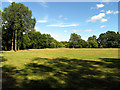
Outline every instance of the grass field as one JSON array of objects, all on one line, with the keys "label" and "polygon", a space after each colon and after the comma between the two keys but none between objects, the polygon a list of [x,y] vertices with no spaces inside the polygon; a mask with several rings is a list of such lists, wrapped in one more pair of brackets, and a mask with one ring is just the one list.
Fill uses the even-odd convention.
[{"label": "grass field", "polygon": [[113,48],[105,49],[85,49],[81,48],[83,49],[34,49],[24,50],[16,52],[11,52],[9,51],[3,52],[2,56],[3,56],[2,66],[3,80],[3,88],[32,88],[36,87],[43,88],[67,88],[86,89],[114,89],[120,89],[120,58],[118,58],[118,49],[111,49]]}]

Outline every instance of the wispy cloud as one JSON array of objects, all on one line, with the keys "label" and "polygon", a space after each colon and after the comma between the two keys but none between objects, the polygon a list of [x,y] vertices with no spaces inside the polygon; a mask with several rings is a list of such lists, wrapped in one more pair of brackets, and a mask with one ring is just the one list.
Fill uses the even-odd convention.
[{"label": "wispy cloud", "polygon": [[64,30],[65,33],[68,31]]},{"label": "wispy cloud", "polygon": [[88,38],[84,37],[81,38],[86,41],[88,40]]},{"label": "wispy cloud", "polygon": [[61,36],[56,34],[51,34],[52,37],[57,38]]},{"label": "wispy cloud", "polygon": [[107,22],[107,19],[101,19],[101,22]]},{"label": "wispy cloud", "polygon": [[118,11],[113,11],[109,10],[105,12],[107,13],[105,14],[118,14],[120,12]]},{"label": "wispy cloud", "polygon": [[74,32],[78,32],[80,30],[71,30]]},{"label": "wispy cloud", "polygon": [[89,29],[85,30],[82,31],[87,32],[97,31],[98,29],[95,30]]},{"label": "wispy cloud", "polygon": [[64,15],[59,15],[59,18],[62,18],[63,16]]},{"label": "wispy cloud", "polygon": [[106,27],[106,25],[102,25],[102,26],[99,27],[102,28]]},{"label": "wispy cloud", "polygon": [[105,14],[103,13],[99,13],[101,14],[96,15],[90,18],[92,19],[88,20],[86,21],[88,22],[94,22],[98,20],[103,18],[104,16],[105,18]]},{"label": "wispy cloud", "polygon": [[[53,33],[49,34],[58,41],[62,41],[62,38],[60,38],[64,36],[57,34]],[[64,37],[64,39],[65,39],[65,38]]]},{"label": "wispy cloud", "polygon": [[46,0],[42,0],[42,2],[40,2],[40,5],[45,8],[49,7],[48,6],[46,2],[44,1]]},{"label": "wispy cloud", "polygon": [[114,12],[110,10],[109,10],[105,12],[107,13],[105,14],[110,14]]},{"label": "wispy cloud", "polygon": [[39,20],[36,22],[41,23],[45,23],[49,21],[45,20]]},{"label": "wispy cloud", "polygon": [[96,7],[92,7],[90,8],[91,10],[94,9],[98,9],[104,7],[104,4],[96,4]]},{"label": "wispy cloud", "polygon": [[79,25],[77,24],[66,24],[68,25],[62,24],[52,24],[50,25],[46,25],[49,27],[74,27]]},{"label": "wispy cloud", "polygon": [[43,20],[39,20],[36,22],[40,23],[44,23],[48,22],[47,18],[48,20],[48,15],[46,15]]},{"label": "wispy cloud", "polygon": [[86,32],[90,32],[94,30],[87,29],[89,30],[83,30]]},{"label": "wispy cloud", "polygon": [[106,10],[102,10],[99,12],[104,12]]},{"label": "wispy cloud", "polygon": [[59,15],[58,18],[60,19],[61,18],[65,20],[69,19],[63,16],[64,15]]},{"label": "wispy cloud", "polygon": [[74,32],[81,32],[79,31],[86,32],[90,32],[98,30],[96,29],[97,30],[87,29],[85,30],[71,30]]},{"label": "wispy cloud", "polygon": [[14,1],[12,0],[8,0],[8,2],[12,3]]},{"label": "wispy cloud", "polygon": [[104,7],[104,4],[96,4],[96,5],[98,9]]}]

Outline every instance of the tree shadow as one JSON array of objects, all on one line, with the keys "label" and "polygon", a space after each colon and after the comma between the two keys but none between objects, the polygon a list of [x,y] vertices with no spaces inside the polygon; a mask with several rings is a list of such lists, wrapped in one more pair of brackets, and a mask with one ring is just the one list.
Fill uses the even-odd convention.
[{"label": "tree shadow", "polygon": [[8,60],[3,56],[0,56],[0,62],[4,62]]},{"label": "tree shadow", "polygon": [[99,58],[102,60],[106,62],[108,62],[110,63],[106,65],[106,67],[111,68],[116,68],[120,69],[120,58]]},{"label": "tree shadow", "polygon": [[22,87],[22,88],[26,89],[37,88],[62,88],[59,83],[55,78],[51,77],[47,77],[46,79],[42,80],[34,80],[24,79],[24,80],[21,85]]},{"label": "tree shadow", "polygon": [[30,63],[26,65],[24,66],[26,66],[25,69],[30,69],[34,72],[32,73],[45,72],[52,72],[54,69],[48,66],[42,65],[40,65],[36,63]]},{"label": "tree shadow", "polygon": [[[18,88],[23,88],[27,89],[36,88],[67,88],[84,89],[111,89],[109,90],[116,89],[120,89],[120,76],[119,78],[120,72],[114,72],[110,73],[108,72],[104,72],[101,70],[99,69],[103,66],[104,67],[103,69],[107,67],[108,64],[102,61],[95,61],[76,59],[70,59],[66,58],[62,57],[64,58],[56,58],[52,59],[44,58],[34,58],[31,63],[26,64],[24,69],[18,70],[17,70],[13,67],[4,66],[3,74],[7,74],[8,76],[6,77],[10,78],[10,80],[4,77],[5,80],[4,81],[3,87],[9,88],[13,87]],[[16,77],[23,77],[18,80],[16,79],[18,78],[13,78],[12,75],[16,75]],[[9,86],[7,86],[7,82],[6,81],[10,82]],[[114,66],[114,68],[118,68],[119,69],[118,67]],[[38,63],[42,61],[43,63]],[[114,61],[116,62],[120,61],[118,60],[119,61]],[[45,59],[45,62],[44,61]],[[15,84],[16,83],[18,84]]]},{"label": "tree shadow", "polygon": [[11,76],[15,74],[15,69],[17,68],[9,65],[4,65],[2,68],[2,89],[13,88],[17,88],[16,84],[16,80],[17,79],[13,78],[13,76]]}]

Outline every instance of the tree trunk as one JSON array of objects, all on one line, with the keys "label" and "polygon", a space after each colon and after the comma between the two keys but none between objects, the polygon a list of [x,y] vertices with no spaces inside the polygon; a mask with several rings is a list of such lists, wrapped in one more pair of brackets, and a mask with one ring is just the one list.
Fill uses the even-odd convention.
[{"label": "tree trunk", "polygon": [[17,30],[15,30],[15,53],[17,50]]},{"label": "tree trunk", "polygon": [[13,31],[12,38],[12,44],[11,49],[13,52],[13,41],[14,33]]}]

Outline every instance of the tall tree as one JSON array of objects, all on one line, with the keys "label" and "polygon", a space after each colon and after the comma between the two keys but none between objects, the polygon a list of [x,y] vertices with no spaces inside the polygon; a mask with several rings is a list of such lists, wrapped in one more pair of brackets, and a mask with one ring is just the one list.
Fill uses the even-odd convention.
[{"label": "tall tree", "polygon": [[74,33],[71,33],[70,40],[69,38],[70,47],[74,47],[72,48],[76,47],[80,47],[79,46],[78,44],[81,38],[81,36]]},{"label": "tall tree", "polygon": [[93,36],[88,38],[89,46],[91,48],[97,48],[98,47],[97,38],[94,34]]},{"label": "tall tree", "polygon": [[[21,3],[17,3],[13,2],[11,5],[4,9],[3,14],[2,12],[3,23],[5,24],[6,28],[12,28],[8,30],[12,30],[10,32],[12,35],[12,43],[11,47],[12,45],[11,49],[13,50],[13,46],[16,48],[14,48],[16,52],[17,49],[17,37],[20,38],[16,35],[18,34],[21,38],[21,40],[23,39],[22,36],[23,36],[23,32],[29,31],[31,28],[34,28],[36,21],[34,17],[32,20],[32,11],[28,9],[29,8],[25,6]],[[13,41],[15,44],[16,45],[13,45]]]},{"label": "tall tree", "polygon": [[117,36],[117,33],[113,31],[108,31],[105,33],[103,33],[99,35],[98,41],[99,45],[101,45],[106,48],[111,48],[109,47],[114,48],[119,46],[119,33]]}]

